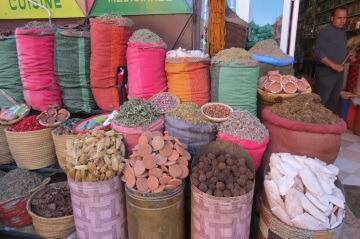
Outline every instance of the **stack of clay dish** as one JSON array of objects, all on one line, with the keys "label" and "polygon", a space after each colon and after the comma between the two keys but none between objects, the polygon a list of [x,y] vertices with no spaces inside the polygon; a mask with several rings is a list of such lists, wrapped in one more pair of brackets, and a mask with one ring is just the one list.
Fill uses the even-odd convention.
[{"label": "stack of clay dish", "polygon": [[137,190],[143,193],[158,193],[167,190],[175,189],[178,186],[183,184],[182,179],[186,178],[189,175],[188,162],[191,158],[190,154],[186,150],[187,146],[176,138],[171,136],[168,131],[165,131],[164,136],[161,132],[157,131],[150,132],[146,130],[140,137],[137,144],[133,149],[133,153],[130,157],[130,160],[126,159],[126,164],[123,173],[122,179],[128,188]]},{"label": "stack of clay dish", "polygon": [[60,109],[56,106],[52,106],[48,108],[47,111],[42,112],[37,118],[38,118],[40,124],[46,127],[56,127],[67,120],[70,116],[70,114],[67,110],[62,108]]}]

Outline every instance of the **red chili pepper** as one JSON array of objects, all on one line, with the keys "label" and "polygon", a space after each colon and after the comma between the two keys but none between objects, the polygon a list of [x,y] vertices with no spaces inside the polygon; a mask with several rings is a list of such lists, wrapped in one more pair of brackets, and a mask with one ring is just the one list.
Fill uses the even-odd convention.
[{"label": "red chili pepper", "polygon": [[46,128],[47,127],[41,126],[39,122],[35,115],[33,116],[29,116],[22,119],[22,120],[15,124],[11,126],[10,126],[9,130],[12,131],[23,132],[27,131],[31,131],[38,130]]}]

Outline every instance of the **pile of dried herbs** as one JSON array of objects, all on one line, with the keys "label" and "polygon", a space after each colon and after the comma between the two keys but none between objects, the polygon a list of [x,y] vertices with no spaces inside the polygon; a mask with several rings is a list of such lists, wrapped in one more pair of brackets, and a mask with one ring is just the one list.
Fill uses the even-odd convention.
[{"label": "pile of dried herbs", "polygon": [[289,119],[307,123],[324,124],[334,124],[342,122],[342,119],[340,118],[331,111],[325,108],[321,103],[321,97],[315,94],[312,93],[308,94],[301,94],[293,98],[286,100],[281,103],[276,104],[271,107],[271,111],[276,114],[282,117]]},{"label": "pile of dried herbs", "polygon": [[276,58],[286,58],[290,57],[290,56],[284,53],[279,47],[277,43],[274,39],[266,39],[268,40],[264,40],[257,43],[249,50],[249,52],[262,55],[267,55]]},{"label": "pile of dried herbs", "polygon": [[180,104],[175,108],[168,112],[172,117],[183,120],[183,121],[194,124],[203,124],[212,125],[212,122],[209,120],[207,118],[201,111],[197,104],[190,102],[184,102]]},{"label": "pile of dried herbs", "polygon": [[153,32],[147,29],[140,29],[136,31],[135,31],[130,38],[129,41],[135,41],[145,43],[152,43],[155,45],[159,44],[160,42],[162,47],[167,48],[167,47],[163,39]]},{"label": "pile of dried herbs", "polygon": [[220,124],[219,131],[226,133],[230,135],[238,138],[250,140],[258,142],[261,142],[264,138],[268,137],[269,133],[266,127],[262,124],[258,118],[247,111],[239,109],[236,109],[230,116],[228,120]]},{"label": "pile of dried herbs", "polygon": [[235,48],[233,47],[229,49],[222,50],[215,55],[211,60],[211,63],[222,61],[242,60],[254,60],[252,54],[241,48]]},{"label": "pile of dried herbs", "polygon": [[0,182],[0,201],[5,201],[19,197],[24,196],[28,196],[31,190],[38,186],[42,183],[43,178],[40,174],[24,169],[19,168],[13,170],[9,172],[4,176]]},{"label": "pile of dried herbs", "polygon": [[155,107],[151,105],[148,101],[135,97],[130,99],[122,105],[115,116],[113,120],[116,124],[132,127],[143,126],[147,126],[149,125],[160,117]]}]

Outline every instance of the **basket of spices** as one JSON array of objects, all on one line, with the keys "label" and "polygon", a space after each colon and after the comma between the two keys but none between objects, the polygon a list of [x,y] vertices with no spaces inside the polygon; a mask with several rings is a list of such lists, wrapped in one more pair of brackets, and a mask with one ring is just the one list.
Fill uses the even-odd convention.
[{"label": "basket of spices", "polygon": [[144,131],[163,131],[164,121],[164,117],[159,114],[157,109],[149,102],[143,99],[137,98],[131,98],[121,106],[111,123],[113,129],[117,132],[122,133],[124,137],[124,141],[126,148],[126,155],[127,157],[132,154],[132,148],[138,143],[138,139]]},{"label": "basket of spices", "polygon": [[200,108],[197,104],[190,102],[183,102],[177,107],[165,114],[165,130],[168,131],[172,135],[177,138],[188,146],[188,150],[192,156],[197,150],[200,146],[204,145],[216,139],[217,128],[217,124],[212,122],[202,113]]},{"label": "basket of spices", "polygon": [[55,163],[56,159],[54,144],[51,135],[51,128],[47,128],[41,125],[35,116],[28,116],[21,121],[5,129],[6,138],[12,155],[18,167],[32,170],[41,168],[46,167]]},{"label": "basket of spices", "polygon": [[233,109],[229,106],[225,104],[214,102],[210,103],[208,103],[203,105],[201,108],[201,110],[209,120],[220,123],[221,122],[223,122],[227,120],[233,111]]},{"label": "basket of spices", "polygon": [[63,170],[65,170],[66,162],[66,144],[67,140],[71,139],[75,139],[76,135],[73,129],[73,128],[81,119],[77,118],[73,118],[66,121],[59,125],[57,128],[53,129],[51,133],[55,148],[55,150],[58,162],[60,166]]},{"label": "basket of spices", "polygon": [[5,175],[0,181],[0,218],[6,225],[16,227],[22,227],[31,224],[32,220],[26,209],[26,204],[32,190],[36,189],[39,185],[45,184],[50,180],[46,178],[43,182],[43,178],[40,174],[23,169],[15,169],[5,174]]},{"label": "basket of spices", "polygon": [[269,141],[269,133],[266,127],[262,124],[258,118],[247,111],[239,109],[236,109],[230,116],[228,120],[220,124],[217,137],[222,140],[230,141],[240,145],[246,149],[252,157],[255,169],[256,172],[261,164],[261,160],[264,153],[267,145]]},{"label": "basket of spices", "polygon": [[[119,177],[123,170],[124,166],[125,147],[122,135],[112,130],[108,131],[94,130],[90,133],[77,135],[76,139],[68,140],[67,147],[68,151],[67,164],[67,174],[73,208],[77,238],[82,239],[88,239],[90,234],[95,236],[92,238],[97,238],[106,231],[110,232],[109,238],[127,238],[127,230],[125,204],[124,186]],[[101,223],[97,222],[101,217]]]},{"label": "basket of spices", "polygon": [[[126,199],[129,234],[129,238],[184,238],[184,180],[189,174],[188,163],[191,158],[190,153],[186,150],[187,146],[178,139],[170,135],[166,130],[164,134],[159,131],[146,131],[140,137],[137,144],[133,149],[133,154],[130,156],[130,160],[125,160],[126,164],[123,173],[122,179],[126,184]],[[142,225],[142,230],[138,230],[138,225]]]},{"label": "basket of spices", "polygon": [[255,180],[254,176],[255,172],[251,157],[245,149],[234,143],[221,140],[217,140],[203,146],[199,149],[193,159],[190,178],[191,182],[191,232],[192,238],[209,238],[213,239],[218,238],[249,238],[251,217]]},{"label": "basket of spices", "polygon": [[67,182],[60,182],[51,184],[39,189],[32,194],[27,202],[26,208],[32,219],[36,232],[41,236],[45,238],[64,238],[75,231],[74,217],[72,211],[71,197],[69,187]]},{"label": "basket of spices", "polygon": [[161,92],[156,94],[149,99],[149,101],[158,111],[158,113],[163,114],[174,108],[180,104],[180,98],[173,94],[169,92]]}]

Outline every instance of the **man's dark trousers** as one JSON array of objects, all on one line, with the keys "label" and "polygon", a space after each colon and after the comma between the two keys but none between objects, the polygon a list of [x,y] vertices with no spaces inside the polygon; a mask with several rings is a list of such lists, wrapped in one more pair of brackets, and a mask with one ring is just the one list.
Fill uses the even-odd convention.
[{"label": "man's dark trousers", "polygon": [[339,100],[340,93],[342,86],[344,72],[338,72],[334,70],[329,67],[322,66],[318,66],[316,70],[316,92],[321,98],[321,103],[327,108],[332,111],[334,110],[338,100]]}]

